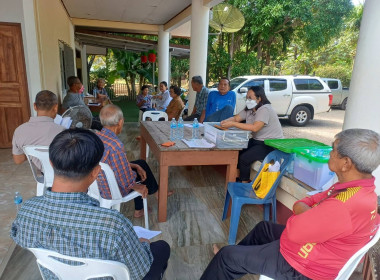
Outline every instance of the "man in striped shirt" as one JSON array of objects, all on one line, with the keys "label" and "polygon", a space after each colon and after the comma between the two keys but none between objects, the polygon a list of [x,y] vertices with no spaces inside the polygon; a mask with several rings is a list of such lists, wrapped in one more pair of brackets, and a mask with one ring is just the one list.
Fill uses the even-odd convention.
[{"label": "man in striped shirt", "polygon": [[[170,247],[165,241],[159,241],[151,243],[145,239],[139,239],[133,229],[131,222],[120,213],[113,210],[99,207],[99,202],[86,194],[89,186],[97,177],[100,170],[99,162],[103,155],[104,147],[102,142],[95,134],[88,130],[76,129],[70,129],[62,132],[55,137],[49,148],[49,155],[54,171],[54,180],[52,188],[49,188],[43,196],[35,197],[25,202],[12,225],[11,236],[18,245],[28,248],[42,248],[54,251],[64,255],[82,258],[91,258],[118,261],[126,265],[132,279],[162,279],[170,253]],[[42,267],[45,279],[57,279],[53,272]]]},{"label": "man in striped shirt", "polygon": [[[125,152],[123,143],[118,139],[117,135],[121,133],[124,123],[123,113],[119,107],[115,105],[108,105],[103,107],[100,113],[100,118],[103,128],[100,132],[97,132],[97,134],[104,144],[105,149],[103,157],[101,161],[108,164],[114,172],[121,194],[123,197],[132,191],[136,191],[142,194],[144,198],[149,194],[157,193],[158,185],[153,174],[148,165],[144,160],[138,160],[129,162]],[[103,171],[99,173],[98,182],[99,190],[102,197],[108,199],[112,198],[108,184]],[[139,196],[134,199],[135,205],[135,210],[134,217],[138,218],[144,216],[143,203],[143,199]]]}]

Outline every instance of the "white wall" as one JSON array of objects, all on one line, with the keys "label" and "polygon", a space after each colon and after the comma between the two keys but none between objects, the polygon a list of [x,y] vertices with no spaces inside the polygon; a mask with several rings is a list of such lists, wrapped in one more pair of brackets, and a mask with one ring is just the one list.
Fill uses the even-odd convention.
[{"label": "white wall", "polygon": [[51,90],[62,97],[62,90],[59,47],[59,40],[64,42],[70,46],[73,50],[75,59],[74,27],[64,8],[59,0],[35,0],[36,18],[37,32],[39,36],[39,46],[41,66],[42,87],[45,89]]}]

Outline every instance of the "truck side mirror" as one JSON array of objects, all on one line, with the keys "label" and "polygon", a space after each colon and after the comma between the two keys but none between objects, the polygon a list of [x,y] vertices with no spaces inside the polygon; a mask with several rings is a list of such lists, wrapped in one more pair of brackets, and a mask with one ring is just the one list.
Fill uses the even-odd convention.
[{"label": "truck side mirror", "polygon": [[247,93],[248,92],[248,88],[246,87],[242,87],[239,89],[239,93]]}]

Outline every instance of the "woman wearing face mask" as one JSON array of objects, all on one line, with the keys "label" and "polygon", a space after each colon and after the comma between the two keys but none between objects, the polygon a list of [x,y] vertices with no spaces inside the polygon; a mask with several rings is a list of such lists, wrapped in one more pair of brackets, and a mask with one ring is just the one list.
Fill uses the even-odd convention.
[{"label": "woman wearing face mask", "polygon": [[[255,161],[264,159],[267,154],[271,152],[274,149],[264,144],[264,139],[276,139],[283,138],[283,131],[276,112],[275,112],[266,96],[263,88],[259,86],[254,86],[248,89],[246,100],[246,108],[236,115],[221,122],[221,126],[225,128],[234,127],[245,130],[252,131],[252,137],[249,141],[247,148],[239,152],[238,167],[240,171],[240,175],[237,181],[250,182],[250,174],[251,164]],[[245,120],[247,123],[240,123]]]}]

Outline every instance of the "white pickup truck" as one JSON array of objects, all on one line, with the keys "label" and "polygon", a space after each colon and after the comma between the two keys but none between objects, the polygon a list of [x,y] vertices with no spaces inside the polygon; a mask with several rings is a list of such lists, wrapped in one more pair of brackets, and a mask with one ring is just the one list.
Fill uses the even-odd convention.
[{"label": "white pickup truck", "polygon": [[321,78],[329,87],[331,90],[333,96],[332,105],[332,106],[336,106],[343,110],[347,109],[346,108],[349,92],[348,88],[343,88],[342,85],[341,81],[339,79],[327,78]]},{"label": "white pickup truck", "polygon": [[[330,109],[332,98],[331,91],[326,84],[319,77],[309,76],[240,76],[230,80],[230,89],[236,93],[236,101],[235,114],[244,109],[246,93],[251,86],[259,86],[263,87],[268,98],[279,117],[288,117],[292,125],[297,126],[304,126],[308,123],[310,119],[313,119],[315,114],[326,112]],[[218,89],[209,89],[213,91]]]}]

